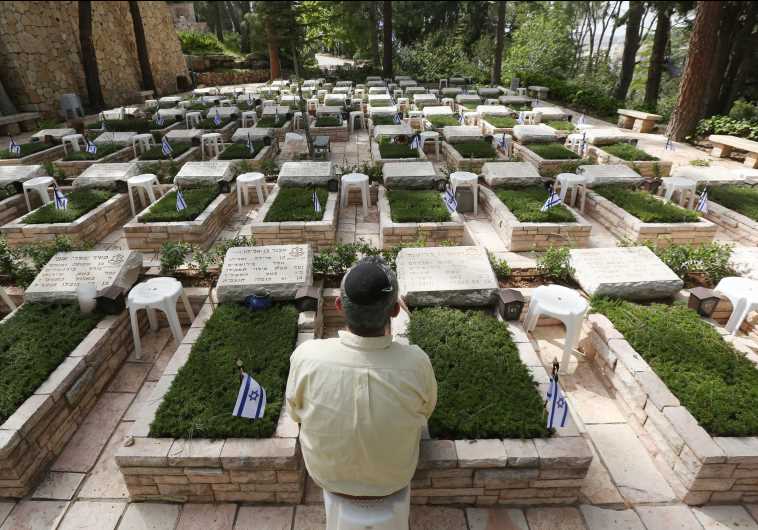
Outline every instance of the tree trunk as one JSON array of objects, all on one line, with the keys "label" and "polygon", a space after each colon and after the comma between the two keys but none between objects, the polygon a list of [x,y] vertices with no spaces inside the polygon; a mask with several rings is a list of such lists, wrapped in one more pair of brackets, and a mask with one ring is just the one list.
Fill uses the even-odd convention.
[{"label": "tree trunk", "polygon": [[506,9],[506,1],[500,0],[498,3],[498,13],[496,29],[496,44],[494,61],[491,79],[491,85],[496,86],[501,82],[502,61],[504,41],[504,32]]},{"label": "tree trunk", "polygon": [[210,3],[213,5],[215,16],[215,31],[217,39],[221,42],[223,42],[223,27],[224,5],[222,1],[217,0]]},{"label": "tree trunk", "polygon": [[379,40],[377,24],[377,14],[374,2],[367,2],[368,9],[369,25],[371,29],[370,34],[370,51],[372,66],[378,68],[380,60],[379,59]]},{"label": "tree trunk", "polygon": [[709,72],[710,77],[704,105],[705,109],[705,117],[718,113],[720,109],[720,96],[725,74],[736,43],[738,47],[744,46],[736,40],[738,19],[742,13],[741,6],[737,7],[731,3],[724,3],[721,14],[714,62]]},{"label": "tree trunk", "polygon": [[392,37],[393,33],[392,26],[392,2],[389,0],[383,0],[383,77],[390,80],[393,76],[393,48]]},{"label": "tree trunk", "polygon": [[656,109],[661,81],[663,68],[667,46],[669,40],[671,27],[671,12],[666,8],[659,9],[657,22],[655,31],[653,47],[651,53],[645,92],[644,103],[651,111]]},{"label": "tree trunk", "polygon": [[689,42],[688,54],[684,71],[681,80],[677,103],[668,126],[667,133],[673,140],[682,140],[694,132],[698,121],[702,117],[704,108],[703,101],[706,94],[709,73],[714,64],[717,44],[717,30],[719,26],[722,6],[722,1],[699,1],[693,29]]},{"label": "tree trunk", "polygon": [[97,59],[92,36],[92,1],[78,1],[80,44],[82,57],[82,61],[87,89],[89,104],[95,112],[101,111],[105,106],[100,83]]},{"label": "tree trunk", "polygon": [[644,10],[644,4],[640,1],[631,1],[627,18],[625,39],[620,77],[618,84],[614,93],[614,97],[619,100],[625,100],[633,77],[636,57],[640,42],[640,34],[639,30],[642,17]]},{"label": "tree trunk", "polygon": [[719,113],[727,114],[741,90],[746,76],[756,77],[748,72],[756,69],[754,51],[758,45],[758,32],[753,32],[754,22],[758,13],[758,2],[748,2],[744,9],[746,14],[742,26],[734,38],[735,46],[727,69],[723,78],[719,103]]},{"label": "tree trunk", "polygon": [[271,80],[279,79],[281,76],[281,67],[279,53],[278,37],[273,29],[273,25],[269,17],[267,16],[264,23],[268,49],[270,66],[270,72]]},{"label": "tree trunk", "polygon": [[138,57],[142,76],[142,86],[143,90],[151,90],[155,91],[155,86],[151,66],[149,59],[145,34],[138,2],[135,0],[130,0],[129,3],[130,12],[132,17],[134,31]]}]

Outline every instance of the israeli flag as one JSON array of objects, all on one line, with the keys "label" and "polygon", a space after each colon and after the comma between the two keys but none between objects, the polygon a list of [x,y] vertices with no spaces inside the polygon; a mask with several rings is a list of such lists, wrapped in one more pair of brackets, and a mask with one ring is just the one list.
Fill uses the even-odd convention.
[{"label": "israeli flag", "polygon": [[241,383],[234,409],[233,416],[251,419],[251,420],[260,419],[264,417],[266,402],[267,401],[265,389],[249,375],[243,372]]},{"label": "israeli flag", "polygon": [[695,209],[697,211],[705,214],[708,213],[708,197],[707,188],[705,188],[699,197],[697,205]]},{"label": "israeli flag", "polygon": [[568,418],[568,404],[563,395],[557,380],[551,377],[549,380],[549,388],[547,393],[548,407],[548,413],[547,428],[550,429],[557,427],[566,427]]},{"label": "israeli flag", "polygon": [[67,209],[68,205],[68,200],[64,193],[56,186],[54,189],[55,208],[59,210]]},{"label": "israeli flag", "polygon": [[173,152],[173,150],[170,144],[165,136],[162,139],[161,143],[162,149],[162,154],[165,156],[170,156]]},{"label": "israeli flag", "polygon": [[670,137],[667,137],[666,143],[664,147],[664,150],[668,150],[673,151],[675,150],[675,146],[673,142]]},{"label": "israeli flag", "polygon": [[584,156],[586,151],[586,132],[582,132],[582,140],[580,148],[580,156]]},{"label": "israeli flag", "polygon": [[15,142],[12,136],[10,136],[8,151],[17,156],[20,156],[21,152],[21,146]]},{"label": "israeli flag", "polygon": [[393,120],[395,124],[401,124],[402,120],[400,114],[398,113],[396,113]]},{"label": "israeli flag", "polygon": [[92,142],[89,142],[85,137],[85,141],[87,145],[86,147],[86,151],[91,154],[96,154],[97,152],[97,145]]},{"label": "israeli flag", "polygon": [[182,190],[178,190],[176,194],[176,208],[177,212],[181,212],[187,208],[187,205],[184,198]]},{"label": "israeli flag", "polygon": [[410,143],[410,147],[413,149],[417,149],[421,147],[422,146],[421,137],[418,133],[414,135],[413,136]]},{"label": "israeli flag", "polygon": [[450,212],[453,213],[457,211],[458,204],[452,189],[448,183],[443,198],[445,204]]},{"label": "israeli flag", "polygon": [[321,205],[316,191],[314,189],[312,196],[313,205],[315,213],[320,213],[321,211]]},{"label": "israeli flag", "polygon": [[158,113],[156,113],[155,116],[154,120],[157,125],[162,128],[164,124],[164,120],[162,116]]},{"label": "israeli flag", "polygon": [[465,123],[465,120],[464,111],[461,111],[459,117],[459,123],[462,127]]},{"label": "israeli flag", "polygon": [[561,200],[558,194],[556,194],[553,187],[551,187],[548,198],[546,200],[543,205],[540,209],[541,212],[545,212],[549,210],[549,209],[553,207],[561,204]]},{"label": "israeli flag", "polygon": [[517,123],[522,126],[525,122],[525,118],[524,111],[519,111],[517,119]]},{"label": "israeli flag", "polygon": [[497,142],[497,146],[503,151],[507,154],[509,153],[509,144],[507,135],[504,132],[501,137]]},{"label": "israeli flag", "polygon": [[250,153],[254,153],[255,149],[250,135],[248,133],[247,140],[247,147]]},{"label": "israeli flag", "polygon": [[222,120],[218,111],[216,113],[213,121],[214,123],[217,127],[221,125],[222,121]]},{"label": "israeli flag", "polygon": [[580,126],[585,124],[585,115],[583,114],[581,114],[577,121],[577,125],[579,125]]}]

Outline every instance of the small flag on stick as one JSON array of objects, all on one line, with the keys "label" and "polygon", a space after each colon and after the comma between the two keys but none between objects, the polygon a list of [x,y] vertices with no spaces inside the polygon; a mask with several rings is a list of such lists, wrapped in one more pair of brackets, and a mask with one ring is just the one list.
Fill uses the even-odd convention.
[{"label": "small flag on stick", "polygon": [[186,209],[187,205],[184,198],[183,192],[179,189],[176,194],[176,208],[177,212],[180,212]]},{"label": "small flag on stick", "polygon": [[568,405],[562,393],[558,380],[558,363],[554,360],[553,367],[553,375],[549,379],[549,386],[547,394],[548,417],[547,422],[547,428],[550,429],[557,427],[566,427],[568,419]]},{"label": "small flag on stick", "polygon": [[11,135],[10,137],[8,151],[17,156],[21,156],[21,146],[15,142],[15,141]]},{"label": "small flag on stick", "polygon": [[401,124],[402,120],[400,114],[398,113],[396,113],[393,120],[395,124]]},{"label": "small flag on stick", "polygon": [[525,122],[525,116],[524,111],[519,111],[517,119],[517,123],[521,125],[523,125]]},{"label": "small flag on stick", "polygon": [[321,206],[316,190],[314,190],[312,196],[313,205],[315,213],[320,213],[321,211]]},{"label": "small flag on stick", "polygon": [[581,114],[577,121],[577,125],[579,125],[580,126],[585,124],[585,115],[583,114]]},{"label": "small flag on stick", "polygon": [[67,209],[68,205],[68,200],[64,193],[56,186],[54,188],[54,192],[55,206],[57,210]]},{"label": "small flag on stick", "polygon": [[558,194],[556,194],[553,187],[551,186],[549,191],[549,195],[540,210],[542,212],[546,212],[551,208],[560,204],[561,204],[561,200]]},{"label": "small flag on stick", "polygon": [[164,120],[160,113],[156,112],[154,120],[157,125],[162,128],[164,124]]},{"label": "small flag on stick", "polygon": [[705,188],[700,195],[698,199],[698,202],[696,207],[696,211],[700,212],[705,214],[708,213],[708,195],[707,188]]},{"label": "small flag on stick", "polygon": [[86,139],[86,137],[85,136],[86,147],[86,151],[91,154],[96,154],[98,149],[96,144]]},{"label": "small flag on stick", "polygon": [[421,137],[419,133],[417,133],[413,135],[413,136],[410,143],[410,147],[413,149],[418,149],[422,144]]},{"label": "small flag on stick", "polygon": [[247,373],[242,372],[241,383],[233,413],[234,416],[254,420],[263,418],[265,413],[265,408],[267,399],[265,389]]},{"label": "small flag on stick", "polygon": [[505,154],[509,156],[509,137],[504,132],[498,140],[497,139],[497,144],[498,148],[502,150]]},{"label": "small flag on stick", "polygon": [[221,125],[222,121],[221,117],[218,111],[217,111],[215,115],[213,120],[214,124],[218,127]]},{"label": "small flag on stick", "polygon": [[673,151],[675,150],[675,146],[671,138],[669,137],[667,137],[666,143],[664,147],[664,150],[668,150]]},{"label": "small flag on stick", "polygon": [[458,204],[453,191],[449,184],[446,187],[443,199],[449,211],[452,213],[456,212]]},{"label": "small flag on stick", "polygon": [[162,154],[165,156],[169,156],[173,153],[173,149],[165,136],[162,139],[161,143],[162,149]]}]

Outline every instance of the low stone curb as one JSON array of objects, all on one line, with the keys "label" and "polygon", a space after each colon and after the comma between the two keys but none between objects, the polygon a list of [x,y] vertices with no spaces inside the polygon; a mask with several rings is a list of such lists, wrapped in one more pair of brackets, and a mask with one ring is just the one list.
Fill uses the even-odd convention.
[{"label": "low stone curb", "polygon": [[59,171],[66,177],[74,177],[79,175],[90,166],[101,163],[111,163],[122,162],[130,160],[133,155],[133,150],[132,146],[128,146],[98,160],[88,160],[66,161],[60,159],[53,162],[55,169]]},{"label": "low stone curb", "polygon": [[496,150],[496,157],[491,159],[485,158],[464,158],[455,148],[453,144],[443,141],[441,146],[442,150],[442,155],[448,167],[460,171],[467,171],[475,173],[480,173],[483,165],[488,162],[507,161],[500,151]]},{"label": "low stone curb", "polygon": [[13,165],[24,165],[43,164],[46,162],[51,162],[58,159],[62,156],[64,151],[62,145],[55,145],[45,150],[30,154],[21,158],[0,159],[0,166]]},{"label": "low stone curb", "polygon": [[589,145],[587,153],[589,157],[594,163],[603,164],[617,164],[626,165],[644,177],[665,177],[669,176],[672,166],[672,162],[660,160],[658,161],[627,161],[608,153],[598,146]]}]

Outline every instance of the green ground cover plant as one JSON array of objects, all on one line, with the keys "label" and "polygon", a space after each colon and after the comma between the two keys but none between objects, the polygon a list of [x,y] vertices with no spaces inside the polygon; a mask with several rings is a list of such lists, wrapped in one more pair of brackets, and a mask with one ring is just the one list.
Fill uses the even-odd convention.
[{"label": "green ground cover plant", "polygon": [[632,346],[645,360],[704,429],[714,436],[754,436],[758,434],[758,416],[754,412],[758,406],[758,371],[752,363],[721,338],[717,330],[685,306],[656,304],[645,306],[619,300],[593,299],[592,310],[606,315]]},{"label": "green ground cover plant", "polygon": [[253,142],[253,152],[251,152],[246,144],[234,144],[228,145],[220,155],[219,160],[249,159],[254,159],[264,146],[263,142]]},{"label": "green ground cover plant", "polygon": [[447,126],[456,126],[461,125],[459,121],[456,117],[452,116],[432,116],[427,118],[427,119],[431,124],[433,128],[441,128]]},{"label": "green ground cover plant", "polygon": [[513,128],[516,123],[516,119],[510,116],[498,116],[486,114],[481,117],[481,119],[487,121],[491,125],[496,128]]},{"label": "green ground cover plant", "polygon": [[314,127],[338,127],[342,125],[342,118],[334,116],[321,116],[317,118]]},{"label": "green ground cover plant", "polygon": [[625,161],[656,161],[661,160],[657,157],[653,156],[638,148],[628,143],[618,143],[607,146],[603,146],[602,150]]},{"label": "green ground cover plant", "polygon": [[218,186],[205,186],[196,188],[182,190],[185,202],[187,206],[183,211],[176,211],[176,191],[171,191],[154,203],[146,213],[139,217],[139,222],[145,223],[154,222],[170,222],[193,221],[198,217],[219,194]]},{"label": "green ground cover plant", "polygon": [[594,187],[592,191],[597,193],[615,204],[642,221],[648,223],[675,223],[694,222],[698,221],[699,216],[696,212],[682,208],[671,203],[664,202],[644,191],[631,189],[620,185],[609,184]]},{"label": "green ground cover plant", "polygon": [[231,117],[226,117],[221,119],[221,124],[217,125],[214,120],[215,116],[213,116],[199,121],[196,128],[209,130],[214,129],[220,129],[224,127],[230,123],[235,120]]},{"label": "green ground cover plant", "polygon": [[96,325],[100,318],[98,314],[81,314],[77,305],[55,305],[27,303],[21,306],[15,315],[0,326],[0,364],[4,367],[0,372],[0,423],[5,422],[25,400],[31,396],[35,391],[79,344]]},{"label": "green ground cover plant", "polygon": [[25,288],[31,284],[37,275],[53,256],[60,252],[68,252],[78,250],[91,250],[93,244],[87,243],[78,243],[74,245],[70,238],[63,236],[57,236],[51,241],[39,241],[13,248],[8,246],[7,240],[4,236],[0,236],[0,276],[3,280],[3,285],[12,285]]},{"label": "green ground cover plant", "polygon": [[557,205],[543,212],[539,211],[548,197],[548,193],[543,186],[515,187],[503,187],[495,188],[496,195],[516,217],[521,222],[545,222],[568,223],[577,222],[574,214],[562,205]]},{"label": "green ground cover plant", "polygon": [[530,144],[526,147],[545,160],[572,160],[581,158],[578,154],[568,149],[559,143],[548,143],[544,144]]},{"label": "green ground cover plant", "polygon": [[175,143],[171,144],[172,152],[169,156],[163,154],[161,145],[154,145],[140,155],[138,160],[169,160],[180,156],[193,147],[190,143]]},{"label": "green ground cover plant", "polygon": [[148,133],[153,129],[160,129],[166,127],[174,123],[174,119],[165,118],[163,127],[160,126],[154,121],[142,118],[126,118],[122,119],[106,120],[98,122],[88,127],[90,129],[102,129],[104,123],[108,132],[134,132],[143,134]]},{"label": "green ground cover plant", "polygon": [[69,151],[67,155],[63,157],[62,161],[93,161],[101,159],[116,152],[125,148],[125,145],[113,144],[109,144],[97,144],[97,153],[90,153],[85,150],[82,150],[77,152]]},{"label": "green ground cover plant", "polygon": [[494,147],[490,143],[483,141],[473,141],[469,142],[464,142],[451,144],[456,151],[464,158],[474,158],[487,159],[496,158],[497,155]]},{"label": "green ground cover plant", "polygon": [[573,280],[573,276],[575,271],[570,262],[570,248],[565,246],[559,247],[555,247],[551,246],[536,259],[538,273],[546,279],[565,284],[570,284]]},{"label": "green ground cover plant", "polygon": [[386,193],[390,205],[392,221],[397,223],[414,222],[443,222],[450,221],[450,214],[439,193],[435,191],[423,190],[391,190]]},{"label": "green ground cover plant", "polygon": [[283,126],[288,120],[288,116],[279,116],[278,122],[275,116],[267,116],[259,119],[256,124],[256,127],[261,128],[279,128]]},{"label": "green ground cover plant", "polygon": [[323,217],[328,197],[328,190],[324,187],[317,187],[316,191],[321,207],[321,212],[315,212],[312,198],[314,189],[310,188],[290,187],[281,187],[263,222],[306,221],[320,221]]},{"label": "green ground cover plant", "polygon": [[[684,281],[688,282],[696,275],[702,275],[708,285],[714,286],[724,277],[737,275],[729,262],[734,249],[733,245],[716,241],[694,245],[669,244],[659,247],[655,241],[644,241],[641,243],[649,248],[670,268]],[[639,242],[627,240],[621,242],[619,246],[640,246]]]},{"label": "green ground cover plant", "polygon": [[29,142],[31,143],[20,144],[20,155],[16,155],[15,153],[11,153],[8,149],[4,149],[0,150],[0,159],[13,159],[20,158],[52,148],[54,145],[43,142]]},{"label": "green ground cover plant", "polygon": [[564,120],[555,120],[553,121],[549,121],[545,124],[557,130],[570,132],[576,128],[572,122]]},{"label": "green ground cover plant", "polygon": [[438,404],[429,422],[430,436],[435,439],[470,439],[533,438],[550,436],[546,426],[546,413],[543,400],[530,373],[520,360],[516,346],[506,328],[496,318],[481,311],[466,311],[449,308],[423,308],[412,311],[408,330],[410,342],[419,346],[429,355],[438,383]]},{"label": "green ground cover plant", "polygon": [[746,186],[716,186],[708,189],[709,198],[720,205],[735,211],[755,221],[758,221],[758,189]]},{"label": "green ground cover plant", "polygon": [[380,154],[383,159],[402,158],[418,158],[419,154],[418,149],[411,148],[409,144],[385,143],[380,143],[379,148]]},{"label": "green ground cover plant", "polygon": [[[283,403],[290,356],[296,343],[298,312],[291,304],[278,304],[265,311],[252,312],[240,304],[223,304],[218,306],[192,349],[186,364],[179,371],[157,412],[150,430],[150,437],[205,438],[268,438],[274,435]],[[242,360],[244,368],[266,391],[267,401],[264,418],[254,421],[232,416],[240,383],[236,373],[236,362]]]},{"label": "green ground cover plant", "polygon": [[376,115],[371,117],[372,122],[374,126],[381,125],[394,125],[394,116]]},{"label": "green ground cover plant", "polygon": [[12,184],[0,187],[0,201],[16,195],[21,192]]},{"label": "green ground cover plant", "polygon": [[109,191],[93,189],[89,190],[85,189],[72,191],[66,195],[68,202],[68,208],[64,209],[57,209],[54,202],[49,203],[41,207],[24,217],[22,223],[29,224],[70,223],[96,208],[111,198],[115,194]]}]

